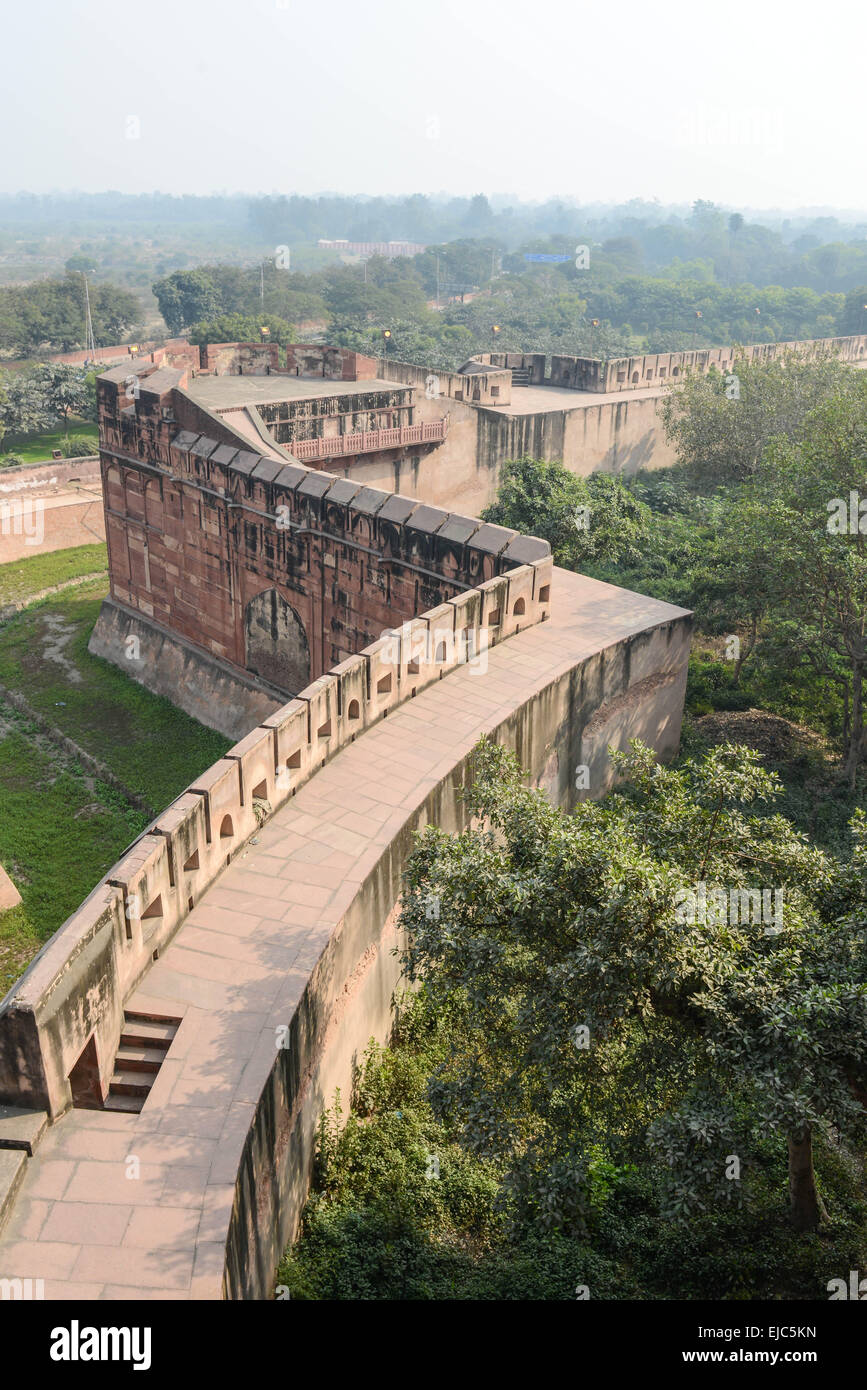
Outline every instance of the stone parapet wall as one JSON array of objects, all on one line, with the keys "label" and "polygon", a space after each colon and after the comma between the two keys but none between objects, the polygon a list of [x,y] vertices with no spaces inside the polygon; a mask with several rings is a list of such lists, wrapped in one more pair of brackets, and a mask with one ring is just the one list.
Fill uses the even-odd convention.
[{"label": "stone parapet wall", "polygon": [[867,361],[867,334],[844,337],[702,349],[605,360],[558,355],[552,355],[549,385],[563,388],[604,393],[667,385],[687,372],[708,373],[712,368],[724,373],[731,371],[736,360],[761,361],[777,360],[792,352],[810,358],[828,353],[852,364]]},{"label": "stone parapet wall", "polygon": [[545,385],[546,355],[542,353],[492,352],[474,354],[473,361],[496,368],[525,371],[527,375],[527,385]]},{"label": "stone parapet wall", "polygon": [[510,369],[503,366],[492,366],[489,371],[455,372],[426,367],[391,359],[380,359],[378,375],[382,378],[422,388],[427,399],[432,400],[446,398],[464,402],[469,405],[511,405],[512,378]]}]

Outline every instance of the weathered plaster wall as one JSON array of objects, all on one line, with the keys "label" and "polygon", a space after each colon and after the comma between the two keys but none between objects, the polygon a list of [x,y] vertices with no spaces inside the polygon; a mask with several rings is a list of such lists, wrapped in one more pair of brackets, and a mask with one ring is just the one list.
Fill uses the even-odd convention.
[{"label": "weathered plaster wall", "polygon": [[[574,408],[522,415],[504,414],[491,409],[472,408],[451,400],[447,403],[450,420],[446,442],[425,452],[390,462],[374,457],[353,462],[349,477],[370,487],[391,487],[439,506],[449,505],[475,516],[496,499],[503,462],[523,456],[563,461],[569,470],[584,477],[597,470],[629,476],[640,468],[661,468],[675,463],[675,453],[666,440],[657,414],[659,397],[626,399],[597,404],[583,401]],[[416,418],[433,418],[445,408],[442,402],[420,401]]]},{"label": "weathered plaster wall", "polygon": [[164,697],[195,719],[225,736],[239,740],[253,727],[276,711],[285,700],[284,693],[265,686],[262,681],[230,666],[112,598],[103,602],[88,645],[91,654],[110,661],[153,693]]},{"label": "weathered plaster wall", "polygon": [[98,456],[0,469],[0,564],[26,559],[36,555],[104,540],[105,529]]},{"label": "weathered plaster wall", "polygon": [[[502,366],[492,366],[490,370],[462,370],[455,373],[384,358],[379,364],[379,377],[403,382],[424,390],[426,399],[446,399],[473,404],[506,406],[511,403],[511,371]],[[473,359],[466,367],[471,368],[479,359]]]}]

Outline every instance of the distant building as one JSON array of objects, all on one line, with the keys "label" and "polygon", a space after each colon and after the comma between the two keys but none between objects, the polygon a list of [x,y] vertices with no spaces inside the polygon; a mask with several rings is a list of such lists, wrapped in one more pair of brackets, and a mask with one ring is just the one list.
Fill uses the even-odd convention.
[{"label": "distant building", "polygon": [[335,240],[319,239],[318,244],[320,249],[331,250],[364,258],[379,256],[387,258],[412,257],[426,250],[426,245],[408,241],[368,242],[356,242],[340,239]]}]

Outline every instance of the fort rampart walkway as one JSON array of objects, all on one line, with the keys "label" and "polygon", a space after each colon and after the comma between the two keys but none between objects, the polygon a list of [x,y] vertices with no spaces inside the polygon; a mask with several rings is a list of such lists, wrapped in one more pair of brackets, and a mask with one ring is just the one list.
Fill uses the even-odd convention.
[{"label": "fort rampart walkway", "polygon": [[27,1168],[0,1243],[0,1278],[44,1279],[46,1298],[100,1299],[268,1297],[276,1257],[295,1228],[306,1188],[316,1122],[340,1085],[345,1099],[352,1071],[371,1035],[386,1038],[396,977],[395,905],[412,830],[431,820],[451,830],[461,822],[455,791],[479,736],[492,734],[514,747],[534,779],[561,805],[571,804],[577,763],[589,766],[591,794],[599,794],[611,782],[607,747],[638,735],[665,754],[678,746],[690,622],[681,609],[556,570],[551,618],[488,650],[483,667],[464,664],[390,713],[327,763],[265,824],[205,893],[127,1004],[128,1008],[183,1018],[140,1115],[71,1109],[48,1128]]}]

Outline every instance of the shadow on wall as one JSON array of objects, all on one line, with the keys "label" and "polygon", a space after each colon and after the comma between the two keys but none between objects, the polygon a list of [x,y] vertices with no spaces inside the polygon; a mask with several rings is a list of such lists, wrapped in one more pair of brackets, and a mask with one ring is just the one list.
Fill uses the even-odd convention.
[{"label": "shadow on wall", "polygon": [[618,403],[615,408],[614,443],[609,457],[606,461],[606,470],[618,475],[632,476],[641,469],[650,467],[655,456],[658,452],[659,437],[656,430],[647,430],[634,442],[624,446],[619,439],[621,423],[620,416],[621,410],[625,411],[629,408]]}]

